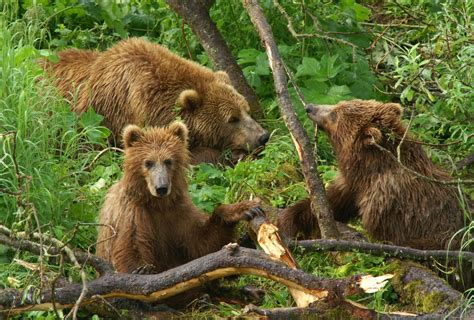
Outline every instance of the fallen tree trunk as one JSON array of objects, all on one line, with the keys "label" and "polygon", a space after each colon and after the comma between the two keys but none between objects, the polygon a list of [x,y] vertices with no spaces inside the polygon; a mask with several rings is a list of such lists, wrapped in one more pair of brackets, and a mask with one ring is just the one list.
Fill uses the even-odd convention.
[{"label": "fallen tree trunk", "polygon": [[[332,301],[336,304],[349,294],[361,293],[359,286],[362,277],[356,276],[340,279],[327,279],[316,277],[299,270],[294,270],[278,262],[271,260],[264,254],[256,250],[238,247],[234,244],[230,244],[219,251],[192,261],[186,264],[155,275],[117,274],[107,274],[87,284],[88,290],[83,301],[83,305],[89,303],[98,298],[126,298],[149,302],[159,301],[200,286],[204,283],[220,278],[233,275],[244,274],[260,276],[279,282],[289,287],[311,294],[316,294],[322,290],[328,291],[324,301]],[[81,295],[82,285],[78,284],[72,284],[65,287],[58,288],[53,292],[48,289],[38,292],[23,292],[13,289],[7,289],[0,291],[0,303],[1,309],[16,312],[35,310],[47,310],[53,308],[52,302],[54,297],[57,309],[71,307]]]},{"label": "fallen tree trunk", "polygon": [[273,37],[271,28],[267,21],[257,0],[243,0],[243,3],[253,23],[259,34],[268,57],[270,66],[273,73],[275,88],[278,98],[281,114],[285,123],[291,135],[299,156],[311,204],[312,212],[316,216],[323,239],[324,238],[337,238],[338,233],[332,213],[328,204],[323,183],[317,174],[315,157],[312,152],[311,144],[308,136],[298,119],[294,110],[287,87],[287,80],[283,63],[276,44]]}]

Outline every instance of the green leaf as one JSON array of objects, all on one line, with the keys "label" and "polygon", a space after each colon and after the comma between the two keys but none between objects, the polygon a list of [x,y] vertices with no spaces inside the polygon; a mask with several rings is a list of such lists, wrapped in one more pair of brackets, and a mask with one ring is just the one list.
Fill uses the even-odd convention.
[{"label": "green leaf", "polygon": [[268,59],[265,53],[260,53],[257,58],[256,61],[256,66],[255,70],[256,74],[261,75],[270,75],[270,69],[268,61]]},{"label": "green leaf", "polygon": [[91,108],[89,108],[86,112],[80,115],[79,119],[79,123],[83,129],[84,128],[98,126],[100,125],[103,119],[103,116],[98,114]]},{"label": "green leaf", "polygon": [[332,86],[329,90],[327,94],[327,95],[337,97],[341,97],[341,98],[345,97],[349,97],[351,95],[351,91],[349,87],[345,85],[341,85],[343,86]]},{"label": "green leaf", "polygon": [[307,57],[303,57],[302,64],[301,64],[297,67],[297,71],[295,75],[296,78],[303,76],[313,76],[317,74],[320,69],[320,65],[318,61],[316,59]]}]

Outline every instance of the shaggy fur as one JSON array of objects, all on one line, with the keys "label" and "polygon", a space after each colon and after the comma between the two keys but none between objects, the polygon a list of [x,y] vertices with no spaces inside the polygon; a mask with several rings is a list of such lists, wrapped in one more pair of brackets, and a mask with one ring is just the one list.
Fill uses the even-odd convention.
[{"label": "shaggy fur", "polygon": [[216,72],[178,56],[163,47],[138,38],[131,38],[120,42],[102,53],[72,49],[59,53],[60,63],[43,62],[44,69],[55,77],[56,84],[65,97],[78,92],[77,101],[71,105],[76,113],[82,113],[92,106],[96,112],[104,116],[104,123],[118,139],[123,128],[128,124],[135,124],[142,127],[169,124],[179,115],[186,124],[190,132],[191,153],[204,151],[202,155],[192,157],[206,162],[206,155],[211,154],[210,162],[215,158],[214,153],[206,151],[206,148],[215,149],[220,153],[228,148],[235,154],[241,155],[263,145],[267,142],[269,135],[249,114],[249,106],[245,99],[231,85],[228,75],[222,71]]},{"label": "shaggy fur", "polygon": [[[212,215],[204,214],[192,203],[187,191],[186,170],[188,163],[187,138],[187,129],[183,124],[174,122],[168,128],[154,128],[143,130],[133,125],[128,126],[124,132],[125,158],[123,178],[109,190],[100,214],[100,224],[97,248],[97,255],[111,262],[118,272],[131,272],[143,266],[152,265],[155,272],[160,272],[185,263],[189,261],[218,250],[223,246],[234,240],[234,226],[241,220],[247,217],[248,211],[257,206],[256,202],[248,201],[217,207]],[[157,194],[159,187],[164,185],[168,187],[167,193]],[[116,231],[115,236],[111,228],[106,226],[110,226]]]},{"label": "shaggy fur", "polygon": [[[396,150],[406,130],[401,120],[402,108],[397,104],[372,101],[354,100],[340,103],[334,106],[312,106],[307,109],[309,117],[328,135],[335,152],[339,169],[338,177],[330,185],[327,191],[328,199],[337,220],[345,221],[354,216],[360,215],[365,229],[376,239],[388,241],[394,244],[426,249],[447,247],[452,235],[464,226],[463,210],[460,206],[459,193],[456,187],[444,185],[415,177],[404,169],[385,152],[376,147],[374,143],[382,146],[396,156]],[[412,137],[407,136],[401,147],[401,160],[403,164],[423,175],[440,180],[451,180],[450,176],[432,163],[420,145],[414,142]],[[290,236],[295,236],[298,229],[306,232],[308,224],[318,227],[310,211],[309,200],[304,200],[285,210],[280,218],[280,228]],[[304,225],[294,225],[303,220]],[[457,245],[455,240],[451,245]]]}]

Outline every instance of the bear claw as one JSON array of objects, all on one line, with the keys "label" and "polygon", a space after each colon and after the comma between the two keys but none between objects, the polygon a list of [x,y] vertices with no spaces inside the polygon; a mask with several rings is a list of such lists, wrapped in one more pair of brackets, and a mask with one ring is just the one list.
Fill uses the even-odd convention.
[{"label": "bear claw", "polygon": [[156,274],[158,270],[157,269],[153,264],[146,264],[136,268],[136,269],[132,271],[132,274],[138,274],[143,275]]}]

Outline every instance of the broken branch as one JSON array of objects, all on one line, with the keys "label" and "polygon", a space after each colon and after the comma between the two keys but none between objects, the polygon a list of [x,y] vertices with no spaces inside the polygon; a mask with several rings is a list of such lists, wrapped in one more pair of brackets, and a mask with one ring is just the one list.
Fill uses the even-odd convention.
[{"label": "broken branch", "polygon": [[298,119],[294,110],[288,90],[287,85],[288,85],[282,60],[272,34],[272,30],[256,0],[244,0],[243,3],[251,19],[259,34],[268,57],[270,66],[272,70],[276,92],[278,97],[280,109],[283,119],[292,137],[299,155],[311,204],[311,208],[317,219],[321,232],[322,238],[336,238],[338,234],[334,219],[326,198],[324,186],[316,173],[316,162],[311,150],[312,150],[310,140]]},{"label": "broken branch", "polygon": [[[220,278],[240,274],[256,275],[280,282],[290,288],[294,288],[310,294],[323,290],[329,292],[325,300],[334,301],[338,300],[342,301],[347,294],[353,294],[361,292],[359,288],[361,277],[355,276],[342,279],[327,279],[316,277],[299,270],[294,270],[278,262],[271,260],[264,254],[256,250],[239,247],[235,244],[231,244],[216,252],[192,261],[186,264],[155,275],[113,274],[109,273],[87,284],[88,289],[81,305],[86,305],[99,297],[106,298],[126,298],[150,302],[162,300],[199,286],[205,283]],[[25,294],[17,290],[9,289],[0,291],[0,308],[17,312],[36,310],[45,310],[52,307],[53,294],[58,309],[70,307],[77,301],[82,291],[82,284],[73,284],[57,289],[53,292],[49,288],[35,294]]]},{"label": "broken branch", "polygon": [[[41,245],[35,242],[28,240],[25,233],[14,233],[9,229],[2,225],[0,225],[0,243],[10,247],[25,251],[28,251],[33,253],[39,255],[41,251]],[[90,253],[77,250],[74,250],[74,254],[78,262],[82,264],[90,265],[101,275],[114,272],[112,265],[108,262]],[[60,248],[51,244],[50,237],[44,235],[45,242],[51,245],[44,247],[45,257],[50,256],[58,256],[64,254],[64,248]],[[72,262],[67,254],[65,257],[67,261]],[[38,238],[38,234],[32,234],[32,238]]]},{"label": "broken branch", "polygon": [[375,255],[379,255],[404,259],[410,259],[420,261],[424,261],[437,258],[440,259],[456,260],[463,259],[474,261],[474,253],[466,251],[448,250],[421,250],[408,247],[404,247],[392,245],[363,242],[357,242],[344,240],[326,239],[319,239],[315,240],[306,240],[291,242],[289,246],[299,246],[310,252],[319,251],[356,251]]}]

